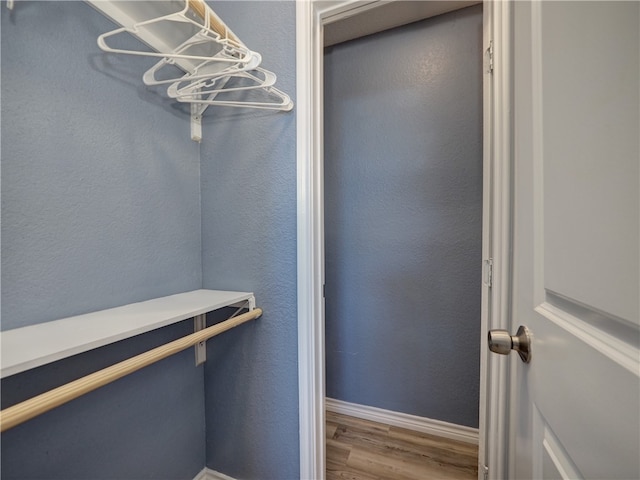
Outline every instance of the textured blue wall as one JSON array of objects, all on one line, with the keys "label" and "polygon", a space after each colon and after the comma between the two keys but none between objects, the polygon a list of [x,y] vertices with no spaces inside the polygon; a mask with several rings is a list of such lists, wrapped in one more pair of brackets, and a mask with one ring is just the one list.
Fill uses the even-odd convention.
[{"label": "textured blue wall", "polygon": [[482,8],[477,6],[329,48],[325,56],[326,355],[328,397],[475,427],[478,423],[482,185]]},{"label": "textured blue wall", "polygon": [[[210,358],[205,367],[207,422],[207,466],[237,478],[289,480],[299,477],[298,434],[296,260],[296,179],[295,114],[216,108],[205,120],[201,157],[203,236],[203,283],[205,288],[252,290],[265,312],[262,318],[208,344]],[[215,10],[245,43],[262,54],[264,67],[278,74],[278,87],[295,99],[295,2],[211,2]]]},{"label": "textured blue wall", "polygon": [[[199,146],[190,140],[188,118],[163,98],[145,89],[140,77],[153,60],[102,54],[96,44],[97,35],[115,27],[106,18],[83,2],[16,2],[13,13],[1,6],[2,57],[2,329],[9,329],[201,287],[201,263]],[[204,423],[203,368],[194,368],[190,350],[95,392],[2,435],[2,478],[93,479],[191,479],[204,465]],[[16,376],[2,381],[3,407],[192,330],[192,325],[186,322]]]},{"label": "textured blue wall", "polygon": [[104,16],[82,2],[18,2],[12,14],[2,7],[2,329],[9,329],[197,288],[201,285],[200,203],[199,192],[199,147],[190,140],[187,116],[178,113],[166,99],[149,91],[140,80],[147,65],[153,64],[153,59],[102,54],[95,41],[99,34],[115,28]]},{"label": "textured blue wall", "polygon": [[[203,367],[194,367],[194,350],[188,349],[64,405],[2,434],[1,443],[2,463],[0,473],[2,479],[42,480],[192,480],[205,464],[205,443]],[[193,322],[189,320],[58,362],[3,379],[2,384],[2,409],[13,404],[193,332]]]}]

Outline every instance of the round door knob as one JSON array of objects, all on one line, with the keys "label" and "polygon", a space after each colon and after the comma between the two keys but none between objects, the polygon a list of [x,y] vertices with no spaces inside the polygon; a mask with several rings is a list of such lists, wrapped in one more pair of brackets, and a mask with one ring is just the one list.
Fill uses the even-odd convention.
[{"label": "round door knob", "polygon": [[490,330],[488,334],[488,344],[490,351],[504,355],[508,355],[513,350],[517,351],[520,357],[525,364],[531,362],[531,336],[528,328],[524,326],[520,326],[515,336],[511,336],[507,330]]}]

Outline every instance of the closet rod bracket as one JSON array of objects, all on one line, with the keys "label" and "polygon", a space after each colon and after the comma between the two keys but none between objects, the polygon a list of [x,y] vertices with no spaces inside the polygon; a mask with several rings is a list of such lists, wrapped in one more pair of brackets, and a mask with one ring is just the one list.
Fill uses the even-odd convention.
[{"label": "closet rod bracket", "polygon": [[[194,346],[195,358],[195,365],[198,366],[206,362],[206,341],[202,341]],[[206,312],[205,314],[201,314],[194,317],[194,332],[197,332],[206,328]]]},{"label": "closet rod bracket", "polygon": [[[227,306],[239,308],[238,309],[231,318],[233,318],[243,309],[247,309],[248,311],[252,311],[256,309],[256,300],[254,295],[252,295],[248,298],[240,302],[230,304]],[[195,359],[195,366],[198,366],[206,362],[206,340],[194,345]],[[207,318],[206,313],[193,316],[194,322],[194,333],[207,328]]]},{"label": "closet rod bracket", "polygon": [[199,143],[201,142],[202,138],[202,119],[203,109],[199,105],[192,103],[191,106],[191,139]]}]

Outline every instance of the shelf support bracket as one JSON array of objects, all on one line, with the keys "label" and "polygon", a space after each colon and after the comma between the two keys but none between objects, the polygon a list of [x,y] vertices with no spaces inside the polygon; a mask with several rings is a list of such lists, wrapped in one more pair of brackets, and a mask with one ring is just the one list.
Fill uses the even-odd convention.
[{"label": "shelf support bracket", "polygon": [[[194,346],[195,356],[195,365],[198,366],[206,362],[206,341],[202,341]],[[206,313],[194,316],[194,332],[202,330],[206,327]]]},{"label": "shelf support bracket", "polygon": [[[206,362],[206,341],[202,341],[194,346],[195,358],[195,365],[198,366]],[[237,307],[240,309],[246,308],[248,311],[252,311],[256,309],[256,303],[255,296],[252,295],[244,301],[228,305],[229,306]],[[206,313],[194,316],[194,332],[196,332],[207,328],[206,321]],[[241,310],[239,310],[233,315],[235,316]]]},{"label": "shelf support bracket", "polygon": [[[191,103],[191,139],[199,143],[202,141],[202,130],[201,121],[205,111],[209,105],[205,103]],[[227,77],[222,79],[218,88],[222,89],[230,79]],[[217,92],[209,95],[207,99],[210,102],[214,100],[218,93]],[[194,94],[194,98],[198,96]]]},{"label": "shelf support bracket", "polygon": [[202,110],[198,104],[192,103],[191,106],[191,139],[199,143],[201,142],[202,138]]}]

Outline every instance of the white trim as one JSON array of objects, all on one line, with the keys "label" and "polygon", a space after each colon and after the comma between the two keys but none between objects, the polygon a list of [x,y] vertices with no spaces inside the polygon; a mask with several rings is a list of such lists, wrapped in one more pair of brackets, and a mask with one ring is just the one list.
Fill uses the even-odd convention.
[{"label": "white trim", "polygon": [[423,433],[471,444],[478,445],[479,437],[479,430],[475,428],[408,414],[329,398],[327,398],[325,403],[327,411],[350,416]]},{"label": "white trim", "polygon": [[[491,206],[491,195],[492,179],[490,175],[493,149],[493,143],[486,140],[491,136],[492,122],[491,108],[493,99],[493,80],[494,74],[492,70],[493,61],[491,57],[493,49],[493,33],[491,28],[493,20],[490,7],[483,5],[483,65],[483,185],[482,252],[483,268],[486,262],[493,268],[493,257],[491,241],[492,236],[491,227],[492,223]],[[479,432],[483,432],[483,435],[479,435],[478,450],[478,471],[484,473],[484,466],[489,464],[488,454],[489,448],[487,441],[488,409],[490,393],[488,370],[489,370],[488,349],[487,343],[482,340],[488,337],[489,326],[491,322],[491,312],[493,271],[490,271],[490,280],[487,284],[483,279],[481,294],[481,318],[479,390]]]},{"label": "white trim", "polygon": [[629,344],[591,325],[572,315],[568,312],[549,303],[545,302],[533,309],[543,317],[552,322],[603,355],[610,360],[639,378],[640,376],[640,358],[638,358],[638,350]]},{"label": "white trim", "polygon": [[193,480],[236,480],[234,478],[221,473],[210,469],[206,467],[199,473]]},{"label": "white trim", "polygon": [[[506,329],[512,332],[514,327],[511,317],[512,221],[512,122],[513,118],[512,93],[512,2],[498,1],[487,2],[491,17],[491,32],[494,50],[494,69],[491,99],[491,128],[488,141],[492,144],[491,194],[493,207],[491,211],[491,248],[494,266],[494,281],[491,291],[491,310],[488,320],[487,329]],[[510,362],[486,352],[488,378],[485,382],[487,407],[485,431],[487,452],[486,457],[490,480],[508,478],[507,463],[509,452],[509,430],[510,420],[509,416]]]},{"label": "white trim", "polygon": [[297,139],[297,238],[298,348],[300,473],[301,480],[323,479],[325,474],[324,408],[324,322],[322,287],[324,279],[322,192],[322,88],[317,84],[322,78],[322,48],[321,27],[315,13],[315,4],[308,0],[298,0],[296,6]]}]

